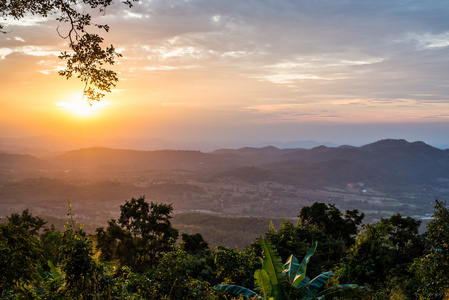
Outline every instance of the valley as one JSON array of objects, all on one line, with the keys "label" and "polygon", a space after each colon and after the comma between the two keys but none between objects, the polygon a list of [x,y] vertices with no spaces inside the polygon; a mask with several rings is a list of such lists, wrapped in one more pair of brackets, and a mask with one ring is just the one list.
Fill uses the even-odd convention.
[{"label": "valley", "polygon": [[[424,218],[433,212],[434,199],[447,200],[449,193],[449,151],[434,148],[423,143],[411,143],[401,140],[384,140],[362,147],[319,147],[311,149],[244,148],[235,150],[219,150],[211,152],[163,150],[157,151],[142,151],[101,148],[90,148],[72,151],[47,159],[41,159],[28,155],[0,154],[0,207],[1,217],[29,208],[32,213],[41,216],[60,227],[66,222],[67,200],[71,202],[77,221],[83,224],[88,232],[94,232],[97,227],[106,226],[106,221],[119,215],[119,206],[133,197],[144,195],[149,201],[172,204],[174,208],[173,221],[181,231],[191,233],[201,232],[214,246],[230,232],[213,232],[214,227],[201,224],[207,218],[231,220],[237,218],[249,219],[257,218],[257,225],[239,226],[249,241],[265,232],[271,220],[277,226],[284,218],[296,224],[298,214],[302,207],[318,202],[335,204],[342,211],[356,209],[365,213],[364,222],[375,222],[399,212],[403,215]],[[230,242],[229,246],[242,247],[244,241]],[[261,230],[247,235],[250,226],[257,227]],[[186,216],[197,216],[186,223]]]}]

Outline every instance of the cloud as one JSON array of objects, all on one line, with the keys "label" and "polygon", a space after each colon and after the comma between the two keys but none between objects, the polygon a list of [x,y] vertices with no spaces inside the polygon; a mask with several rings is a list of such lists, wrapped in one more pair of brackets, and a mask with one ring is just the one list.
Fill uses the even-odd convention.
[{"label": "cloud", "polygon": [[[152,70],[165,70],[193,64],[217,71],[223,68],[250,78],[257,78],[302,89],[305,93],[314,94],[318,90],[323,94],[346,95],[352,98],[369,97],[382,99],[409,98],[421,99],[421,94],[427,94],[426,99],[434,98],[435,102],[446,101],[447,87],[440,82],[449,75],[445,50],[449,34],[449,23],[445,15],[446,3],[442,1],[423,2],[419,1],[355,1],[337,2],[328,0],[318,1],[283,0],[279,1],[221,1],[217,0],[173,1],[155,0],[138,4],[124,13],[120,10],[114,10],[110,18],[112,35],[117,31],[123,41],[124,55],[135,57],[137,65]],[[137,44],[148,49],[145,57],[139,57]],[[310,89],[303,87],[310,78],[316,81]]]},{"label": "cloud", "polygon": [[6,23],[8,25],[4,28],[8,33],[10,27],[18,26],[21,27],[33,27],[41,24],[47,21],[47,18],[35,15],[29,14],[24,18],[18,19],[11,17],[6,17],[2,23],[2,24]]},{"label": "cloud", "polygon": [[7,55],[8,55],[14,52],[13,49],[9,48],[0,48],[0,59],[5,59]]},{"label": "cloud", "polygon": [[[314,119],[326,122],[345,119],[355,122],[384,121],[388,118],[417,120],[446,120],[445,113],[449,99],[449,55],[449,30],[448,5],[446,0],[421,1],[417,0],[336,1],[332,0],[153,0],[136,2],[133,8],[128,8],[118,1],[106,10],[105,15],[95,14],[94,22],[111,25],[110,33],[104,34],[105,45],[114,44],[125,57],[118,59],[115,69],[119,70],[121,95],[133,102],[160,104],[162,108],[176,107],[180,103],[200,104],[217,113],[224,110],[240,124],[263,122],[272,124],[276,122],[292,123]],[[6,79],[1,88],[7,87],[13,77],[21,79],[27,71],[26,81],[36,73],[53,74],[61,64],[54,55],[67,49],[67,41],[60,38],[56,31],[58,24],[62,33],[68,27],[48,19],[29,19],[28,23],[7,25],[11,32],[0,40],[0,74]],[[193,109],[185,112],[184,122],[197,119]],[[197,128],[212,126],[198,121]],[[215,121],[213,115],[206,122]],[[218,121],[226,123],[224,116]]]}]

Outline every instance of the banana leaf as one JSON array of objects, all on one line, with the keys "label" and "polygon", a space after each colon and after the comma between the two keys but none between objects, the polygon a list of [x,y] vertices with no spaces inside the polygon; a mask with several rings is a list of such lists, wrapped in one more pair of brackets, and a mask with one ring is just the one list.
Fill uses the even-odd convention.
[{"label": "banana leaf", "polygon": [[263,255],[262,268],[268,273],[272,285],[281,284],[286,283],[286,277],[283,272],[284,268],[281,258],[278,253],[275,247],[267,242],[265,239],[260,240],[260,244],[263,250]]},{"label": "banana leaf", "polygon": [[292,284],[293,287],[298,288],[304,278],[305,278],[306,274],[307,265],[311,256],[313,255],[317,247],[318,242],[315,242],[306,255],[303,259],[297,271]]},{"label": "banana leaf", "polygon": [[332,272],[328,271],[329,272],[325,272],[319,275],[313,279],[307,284],[307,288],[311,291],[315,293],[316,292],[321,288],[322,288],[329,278],[334,275]]},{"label": "banana leaf", "polygon": [[272,289],[272,285],[268,274],[264,269],[260,269],[255,271],[254,275],[255,281],[255,285],[257,289],[263,292],[264,298],[268,299],[270,297]]},{"label": "banana leaf", "polygon": [[51,274],[53,279],[57,281],[63,282],[64,280],[64,278],[61,273],[54,265],[49,259],[47,262],[47,263],[50,268]]},{"label": "banana leaf", "polygon": [[244,297],[249,297],[258,296],[258,294],[251,290],[247,288],[241,286],[235,285],[227,284],[225,285],[219,285],[214,287],[214,288],[232,293],[232,294],[246,296]]},{"label": "banana leaf", "polygon": [[287,274],[288,279],[291,284],[293,282],[296,275],[300,266],[298,259],[292,254],[287,260],[285,264],[284,265],[284,273]]},{"label": "banana leaf", "polygon": [[325,290],[321,291],[320,293],[316,294],[316,297],[320,297],[323,299],[333,299],[336,297],[346,297],[350,296],[355,295],[362,291],[368,291],[370,290],[366,287],[357,285],[358,284],[341,284],[343,285],[334,286]]},{"label": "banana leaf", "polygon": [[272,292],[272,297],[271,297],[267,300],[292,300],[288,294],[286,290],[283,285],[275,284],[277,285],[273,285]]}]

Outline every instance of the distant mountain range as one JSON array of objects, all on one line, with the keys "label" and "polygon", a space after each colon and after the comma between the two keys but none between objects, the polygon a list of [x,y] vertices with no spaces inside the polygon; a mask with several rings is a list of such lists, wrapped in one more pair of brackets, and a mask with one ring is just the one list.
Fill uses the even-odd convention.
[{"label": "distant mountain range", "polygon": [[[123,137],[95,139],[75,137],[53,136],[47,135],[45,136],[39,136],[15,138],[0,138],[0,153],[28,154],[40,157],[50,157],[60,153],[72,150],[95,147],[99,147],[119,149],[128,149],[149,151],[160,150],[199,150],[205,152],[210,152],[222,147],[222,145],[203,143],[197,143],[191,142],[187,143],[175,142],[164,139],[154,138],[133,138]],[[310,149],[322,145],[335,148],[335,144],[326,142],[322,143],[316,141],[308,140],[306,141],[295,141],[283,143],[279,142],[272,142],[254,145],[259,148],[267,146],[274,146],[281,149],[290,148],[301,148]]]},{"label": "distant mountain range", "polygon": [[287,178],[297,184],[302,177],[305,184],[317,183],[314,185],[350,182],[369,182],[377,186],[388,186],[406,184],[437,184],[449,181],[449,150],[441,150],[421,142],[410,143],[405,140],[385,139],[360,147],[345,146],[335,147],[320,146],[310,149],[279,149],[272,147],[257,149],[246,148],[234,150],[221,150],[214,152],[240,155],[260,164],[257,168],[243,170],[231,170],[226,174],[244,178],[254,178],[278,175]]},{"label": "distant mountain range", "polygon": [[60,153],[72,150],[94,147],[102,147],[124,149],[147,150],[174,149],[182,149],[181,145],[164,139],[144,139],[122,138],[113,138],[95,139],[75,137],[55,136],[48,135],[46,136],[39,136],[16,138],[0,138],[0,152],[20,154],[29,154],[40,157],[50,157]]},{"label": "distant mountain range", "polygon": [[293,148],[289,149],[281,149],[271,146],[260,148],[221,149],[209,153],[187,150],[166,150],[148,151],[115,149],[96,147],[69,151],[44,160],[28,155],[0,154],[0,167],[26,168],[59,167],[64,166],[114,168],[122,169],[131,168],[138,170],[177,169],[204,172],[216,177],[233,177],[247,182],[256,183],[265,181],[308,186],[318,186],[326,184],[345,184],[349,182],[364,182],[379,188],[389,188],[407,185],[429,185],[446,187],[449,182],[449,150],[441,150],[421,142],[409,142],[405,140],[386,139],[359,147],[347,146],[332,147],[320,146],[310,149]]},{"label": "distant mountain range", "polygon": [[282,149],[272,146],[257,148],[221,149],[210,152],[187,150],[132,150],[101,147],[78,148],[44,157],[13,153],[0,153],[0,217],[30,207],[38,215],[62,218],[66,213],[65,201],[70,198],[79,217],[94,229],[104,223],[107,218],[117,218],[117,208],[127,199],[143,194],[153,201],[173,204],[176,212],[202,212],[215,215],[237,216],[296,217],[301,207],[317,202],[334,203],[343,211],[347,209],[358,209],[367,215],[367,220],[378,220],[398,212],[409,217],[431,213],[435,199],[449,200],[449,150],[442,150],[421,142],[387,139],[358,147],[350,146],[318,146],[310,149],[300,148],[290,148]]}]

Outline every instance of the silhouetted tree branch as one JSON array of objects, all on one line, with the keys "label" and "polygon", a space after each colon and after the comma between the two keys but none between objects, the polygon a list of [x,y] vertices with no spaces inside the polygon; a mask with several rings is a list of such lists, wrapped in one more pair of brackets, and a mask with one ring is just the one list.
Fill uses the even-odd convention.
[{"label": "silhouetted tree branch", "polygon": [[[13,0],[9,1],[0,1],[0,17],[6,20],[7,17],[11,17],[17,20],[25,19],[29,15],[37,15],[47,18],[54,14],[59,16],[55,19],[60,22],[70,24],[67,33],[62,33],[58,26],[56,29],[60,37],[69,41],[70,52],[64,51],[58,58],[68,61],[65,70],[59,71],[59,75],[63,76],[67,79],[74,77],[78,78],[85,84],[84,89],[84,96],[86,96],[88,101],[99,101],[107,93],[111,92],[111,88],[115,87],[118,80],[117,73],[112,70],[105,69],[103,65],[114,65],[116,57],[121,57],[121,54],[117,53],[113,45],[109,47],[101,47],[104,40],[100,35],[89,33],[88,29],[94,27],[105,30],[105,32],[109,32],[109,26],[105,24],[100,24],[92,23],[92,17],[85,9],[93,9],[97,10],[101,13],[105,13],[107,7],[113,4],[113,0]],[[140,0],[124,0],[122,3],[132,8],[132,3]],[[6,34],[5,26],[0,23],[0,32]]]}]

